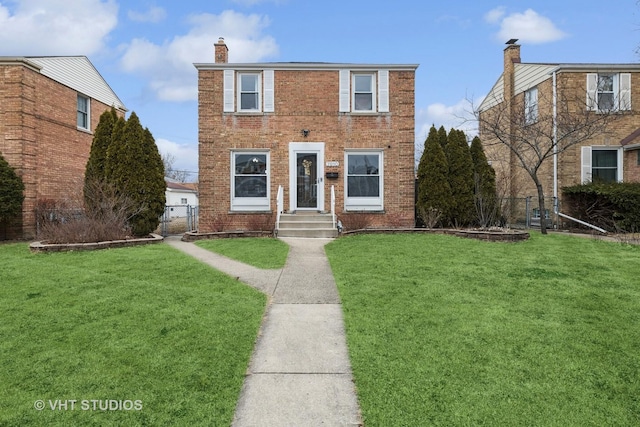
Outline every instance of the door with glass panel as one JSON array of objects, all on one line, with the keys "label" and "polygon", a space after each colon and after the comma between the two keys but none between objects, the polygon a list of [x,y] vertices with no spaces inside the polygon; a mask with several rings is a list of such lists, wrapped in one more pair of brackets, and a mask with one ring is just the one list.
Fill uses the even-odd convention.
[{"label": "door with glass panel", "polygon": [[317,169],[318,157],[317,153],[303,153],[298,152],[296,155],[296,167],[297,173],[296,182],[297,208],[302,209],[309,208],[318,209],[318,176]]},{"label": "door with glass panel", "polygon": [[316,143],[292,143],[290,146],[290,177],[291,211],[304,210],[322,210],[324,205],[324,183],[323,154],[324,144]]}]

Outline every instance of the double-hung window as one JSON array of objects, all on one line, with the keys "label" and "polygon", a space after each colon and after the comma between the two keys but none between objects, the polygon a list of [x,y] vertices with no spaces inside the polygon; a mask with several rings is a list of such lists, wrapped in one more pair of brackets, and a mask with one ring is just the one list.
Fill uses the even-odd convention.
[{"label": "double-hung window", "polygon": [[232,169],[231,186],[231,210],[236,211],[265,211],[270,209],[269,202],[269,152],[246,152],[236,151],[231,154]]},{"label": "double-hung window", "polygon": [[238,71],[231,69],[227,69],[223,71],[223,113],[270,113],[274,112],[275,106],[275,96],[274,83],[275,73],[273,69]]},{"label": "double-hung window", "polygon": [[379,70],[375,71],[361,70],[352,70],[344,69],[339,71],[339,112],[344,113],[389,113],[389,70]]},{"label": "double-hung window", "polygon": [[261,111],[261,73],[239,73],[238,76],[239,84],[238,99],[239,111],[256,112]]},{"label": "double-hung window", "polygon": [[354,151],[345,153],[346,177],[346,187],[345,208],[348,210],[383,210],[383,153],[379,151]]},{"label": "double-hung window", "polygon": [[582,182],[622,182],[623,178],[623,152],[622,148],[618,148],[590,146],[582,147]]},{"label": "double-hung window", "polygon": [[375,111],[376,102],[375,91],[375,83],[374,74],[370,73],[365,74],[353,73],[353,97],[352,102],[354,111],[359,112],[370,112]]},{"label": "double-hung window", "polygon": [[77,97],[77,128],[85,130],[89,130],[90,122],[90,102],[88,97],[78,94]]},{"label": "double-hung window", "polygon": [[601,112],[622,111],[631,109],[631,73],[587,73],[587,105],[590,110]]},{"label": "double-hung window", "polygon": [[536,86],[524,92],[524,106],[525,124],[529,125],[538,122],[538,90]]}]

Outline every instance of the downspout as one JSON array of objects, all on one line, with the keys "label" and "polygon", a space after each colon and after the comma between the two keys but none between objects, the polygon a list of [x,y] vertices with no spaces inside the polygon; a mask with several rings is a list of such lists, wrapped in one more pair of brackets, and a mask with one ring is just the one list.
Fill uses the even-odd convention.
[{"label": "downspout", "polygon": [[557,216],[571,220],[580,224],[594,229],[606,235],[607,231],[601,228],[570,216],[562,213],[559,210],[558,195],[558,158],[557,135],[557,80],[556,78],[557,68],[552,71],[552,79],[553,93],[552,97],[553,109],[553,180],[554,212]]},{"label": "downspout", "polygon": [[554,70],[552,76],[552,81],[553,91],[552,95],[553,109],[553,185],[554,207],[554,211],[557,215],[558,211],[558,160],[557,137],[557,85],[556,74],[557,70]]}]

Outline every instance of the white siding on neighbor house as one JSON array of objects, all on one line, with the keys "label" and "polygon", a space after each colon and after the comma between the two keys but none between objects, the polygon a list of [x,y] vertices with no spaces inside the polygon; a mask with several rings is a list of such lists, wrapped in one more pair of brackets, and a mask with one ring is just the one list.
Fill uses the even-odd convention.
[{"label": "white siding on neighbor house", "polygon": [[87,96],[103,103],[121,110],[126,110],[125,106],[96,69],[86,56],[66,56],[64,57],[27,57],[27,59],[41,67],[40,73],[58,82]]},{"label": "white siding on neighbor house", "polygon": [[552,78],[551,72],[558,67],[557,65],[541,64],[524,64],[515,64],[514,91],[514,96],[536,86],[546,80]]},{"label": "white siding on neighbor house", "polygon": [[484,98],[479,107],[479,111],[485,111],[501,103],[504,99],[504,78],[502,74],[494,85],[485,98]]},{"label": "white siding on neighbor house", "polygon": [[167,188],[165,193],[166,199],[166,205],[185,205],[185,203],[182,203],[182,199],[187,199],[187,204],[193,206],[198,206],[198,199],[196,193],[192,191],[183,191],[172,189]]}]

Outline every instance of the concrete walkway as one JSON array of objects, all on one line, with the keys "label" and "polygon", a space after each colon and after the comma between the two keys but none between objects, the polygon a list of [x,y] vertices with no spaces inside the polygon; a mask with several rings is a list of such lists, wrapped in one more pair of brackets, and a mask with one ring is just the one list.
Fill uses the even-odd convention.
[{"label": "concrete walkway", "polygon": [[336,285],[323,247],[332,239],[282,238],[291,248],[283,270],[261,270],[210,252],[171,236],[164,240],[170,245],[229,275],[262,291],[271,297],[236,410],[233,422],[233,427],[258,426],[360,426],[361,420],[348,355],[342,313]]}]

